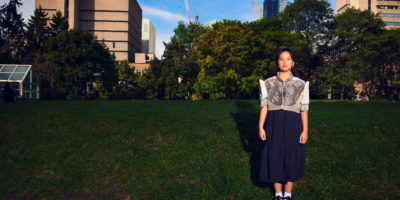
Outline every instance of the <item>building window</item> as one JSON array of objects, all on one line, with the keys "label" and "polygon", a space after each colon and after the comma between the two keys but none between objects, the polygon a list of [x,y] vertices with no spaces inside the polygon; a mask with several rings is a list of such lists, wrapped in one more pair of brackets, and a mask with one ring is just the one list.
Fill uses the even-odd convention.
[{"label": "building window", "polygon": [[385,21],[384,23],[389,26],[400,26],[400,22],[389,22]]},{"label": "building window", "polygon": [[142,75],[142,69],[136,69],[136,73],[139,75]]},{"label": "building window", "polygon": [[396,18],[400,18],[400,14],[396,14],[382,13],[377,14],[381,17],[385,17]]},{"label": "building window", "polygon": [[69,17],[69,0],[66,0],[65,3],[65,13],[63,13],[66,19],[70,18]]},{"label": "building window", "polygon": [[400,10],[400,6],[390,5],[377,5],[377,8],[380,9],[389,9]]},{"label": "building window", "polygon": [[115,41],[113,41],[113,48],[115,48]]},{"label": "building window", "polygon": [[371,0],[368,0],[368,10],[371,10]]}]

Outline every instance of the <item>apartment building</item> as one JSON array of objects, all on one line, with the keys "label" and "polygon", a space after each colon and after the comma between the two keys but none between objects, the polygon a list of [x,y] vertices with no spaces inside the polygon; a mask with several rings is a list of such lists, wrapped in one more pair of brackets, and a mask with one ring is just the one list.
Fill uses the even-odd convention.
[{"label": "apartment building", "polygon": [[351,7],[362,10],[369,10],[379,15],[385,23],[386,24],[386,28],[390,29],[391,28],[400,27],[400,0],[337,0],[336,3],[336,10],[338,14],[342,12],[348,8]]},{"label": "apartment building", "polygon": [[41,7],[41,9],[48,13],[48,17],[53,16],[57,11],[61,11],[68,21],[70,29],[74,29],[85,30],[90,32],[97,37],[97,40],[104,41],[110,52],[115,56],[117,60],[127,60],[130,62],[134,62],[135,53],[140,53],[142,50],[142,9],[136,0],[54,0],[35,0],[35,7],[37,8]]}]

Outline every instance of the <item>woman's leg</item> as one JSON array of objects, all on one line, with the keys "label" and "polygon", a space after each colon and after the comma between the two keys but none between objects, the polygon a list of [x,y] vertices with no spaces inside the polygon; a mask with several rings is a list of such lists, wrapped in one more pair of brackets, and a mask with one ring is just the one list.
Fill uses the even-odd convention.
[{"label": "woman's leg", "polygon": [[285,192],[292,193],[292,189],[293,189],[294,182],[292,182],[288,181],[284,186],[285,190]]},{"label": "woman's leg", "polygon": [[274,183],[274,185],[275,193],[279,193],[282,192],[282,184],[278,182],[276,183]]}]

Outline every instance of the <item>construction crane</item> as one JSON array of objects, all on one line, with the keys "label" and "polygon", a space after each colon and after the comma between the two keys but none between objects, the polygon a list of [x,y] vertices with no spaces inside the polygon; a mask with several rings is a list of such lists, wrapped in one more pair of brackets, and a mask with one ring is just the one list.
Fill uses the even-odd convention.
[{"label": "construction crane", "polygon": [[188,17],[190,24],[191,22],[191,20],[190,13],[188,0],[185,0],[185,4],[186,10]]},{"label": "construction crane", "polygon": [[258,9],[257,0],[254,0],[253,2],[254,8],[255,20],[258,20]]},{"label": "construction crane", "polygon": [[[190,24],[192,22],[191,19],[189,5],[188,0],[185,0],[185,4],[186,10],[188,16],[189,22]],[[194,23],[197,24],[198,22],[199,16],[197,15],[196,14]]]}]

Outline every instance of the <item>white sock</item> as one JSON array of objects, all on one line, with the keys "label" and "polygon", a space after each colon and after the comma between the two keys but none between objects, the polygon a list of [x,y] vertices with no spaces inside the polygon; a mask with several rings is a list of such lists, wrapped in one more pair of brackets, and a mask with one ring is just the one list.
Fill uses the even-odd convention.
[{"label": "white sock", "polygon": [[282,192],[278,192],[280,193],[275,193],[275,197],[279,196],[282,197],[283,197]]},{"label": "white sock", "polygon": [[285,192],[284,195],[284,197],[290,197],[291,199],[291,193]]}]

